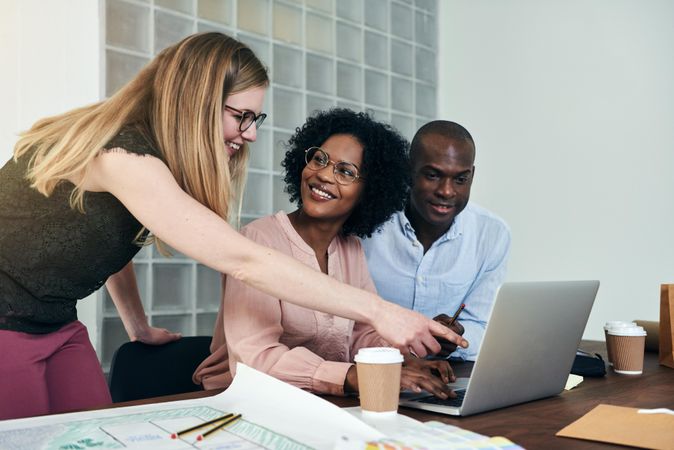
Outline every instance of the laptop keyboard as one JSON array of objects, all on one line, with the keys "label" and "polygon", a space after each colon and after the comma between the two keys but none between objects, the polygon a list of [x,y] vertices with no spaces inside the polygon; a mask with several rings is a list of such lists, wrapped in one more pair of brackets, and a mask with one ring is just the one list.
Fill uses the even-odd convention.
[{"label": "laptop keyboard", "polygon": [[431,396],[420,398],[416,400],[418,402],[432,404],[447,406],[456,407],[460,407],[463,401],[465,394],[465,389],[456,391],[457,397],[453,398],[442,399],[431,395]]}]

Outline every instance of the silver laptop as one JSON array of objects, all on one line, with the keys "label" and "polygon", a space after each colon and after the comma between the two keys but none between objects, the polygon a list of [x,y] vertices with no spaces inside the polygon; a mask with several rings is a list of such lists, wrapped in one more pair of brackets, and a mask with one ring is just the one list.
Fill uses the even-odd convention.
[{"label": "silver laptop", "polygon": [[450,385],[458,395],[457,399],[442,400],[426,393],[401,393],[400,405],[452,415],[465,416],[555,395],[563,390],[568,377],[599,286],[599,281],[559,281],[555,282],[520,282],[503,284],[498,291],[477,358],[469,378],[458,379],[456,383]]}]

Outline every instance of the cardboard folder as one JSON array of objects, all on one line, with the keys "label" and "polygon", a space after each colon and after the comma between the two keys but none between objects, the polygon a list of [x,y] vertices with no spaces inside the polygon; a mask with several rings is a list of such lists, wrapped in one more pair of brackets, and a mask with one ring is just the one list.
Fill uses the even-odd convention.
[{"label": "cardboard folder", "polygon": [[555,435],[559,436],[611,443],[651,449],[674,449],[674,415],[668,414],[649,414],[637,413],[639,409],[600,404],[582,417],[561,430]]}]

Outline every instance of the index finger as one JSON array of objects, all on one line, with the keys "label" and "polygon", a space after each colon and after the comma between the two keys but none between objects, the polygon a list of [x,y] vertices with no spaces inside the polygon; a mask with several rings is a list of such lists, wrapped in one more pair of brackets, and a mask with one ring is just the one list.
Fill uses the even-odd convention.
[{"label": "index finger", "polygon": [[436,360],[434,361],[429,361],[429,366],[431,374],[440,378],[441,378],[444,383],[448,383],[452,381],[453,373],[451,368],[448,362],[444,360]]},{"label": "index finger", "polygon": [[467,348],[469,345],[468,341],[466,340],[460,335],[440,323],[436,321],[432,321],[430,328],[431,334],[437,337],[443,338],[463,348]]},{"label": "index finger", "polygon": [[447,363],[447,377],[450,382],[454,382],[456,381],[456,377],[451,366],[448,361],[442,361]]}]

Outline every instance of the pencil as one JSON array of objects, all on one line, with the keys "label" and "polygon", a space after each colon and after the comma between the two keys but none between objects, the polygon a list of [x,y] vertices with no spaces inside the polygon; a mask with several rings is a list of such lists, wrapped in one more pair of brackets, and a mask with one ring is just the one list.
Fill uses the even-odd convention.
[{"label": "pencil", "polygon": [[241,418],[241,414],[237,414],[214,427],[209,430],[203,434],[198,436],[197,437],[197,441],[201,441],[209,435],[223,428]]},{"label": "pencil", "polygon": [[197,425],[178,432],[171,435],[172,438],[174,439],[182,435],[199,429],[218,422],[229,418],[234,414],[229,413],[225,415]]},{"label": "pencil", "polygon": [[465,308],[465,304],[462,303],[453,316],[450,321],[447,327],[451,327],[455,322],[463,309]]}]

